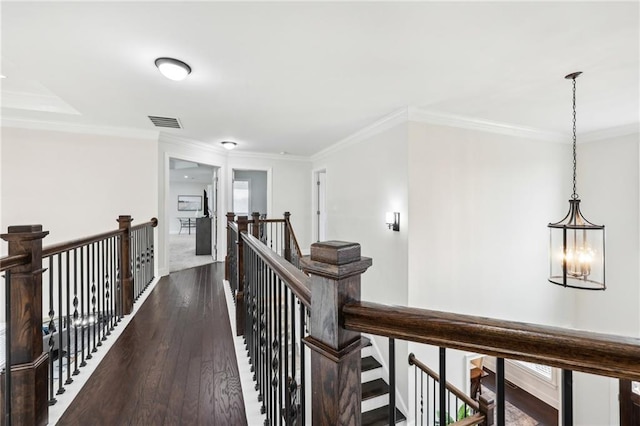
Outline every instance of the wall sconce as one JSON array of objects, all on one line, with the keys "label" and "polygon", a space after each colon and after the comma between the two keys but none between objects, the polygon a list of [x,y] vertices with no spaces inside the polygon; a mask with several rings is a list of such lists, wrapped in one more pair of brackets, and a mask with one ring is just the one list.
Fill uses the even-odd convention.
[{"label": "wall sconce", "polygon": [[399,221],[400,213],[398,212],[387,212],[386,215],[386,223],[389,229],[391,229],[394,231],[399,231]]}]

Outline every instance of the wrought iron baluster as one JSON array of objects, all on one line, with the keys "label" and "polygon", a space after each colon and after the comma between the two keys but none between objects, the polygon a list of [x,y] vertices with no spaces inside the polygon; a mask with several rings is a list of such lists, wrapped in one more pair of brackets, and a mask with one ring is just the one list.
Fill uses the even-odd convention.
[{"label": "wrought iron baluster", "polygon": [[[88,347],[89,343],[85,341],[85,326],[87,323],[88,309],[89,311],[88,302],[85,309],[85,286],[89,281],[89,265],[88,267],[89,250],[89,246],[85,246],[80,249],[81,265],[80,273],[82,282],[80,284],[80,305],[81,309],[80,313],[81,321],[81,360],[80,367],[86,366],[85,351]],[[84,275],[86,270],[86,276]],[[85,262],[87,266],[85,267]]]},{"label": "wrought iron baluster", "polygon": [[95,319],[95,323],[97,328],[97,345],[98,347],[102,346],[103,335],[103,321],[104,299],[103,285],[104,269],[104,248],[103,241],[101,241],[96,243],[98,251],[97,266],[98,270],[97,275],[97,315]]},{"label": "wrought iron baluster", "polygon": [[105,251],[104,256],[104,272],[105,276],[104,291],[104,297],[105,297],[103,313],[103,340],[106,340],[107,336],[111,335],[110,326],[111,317],[110,312],[110,283],[111,279],[110,270],[111,258],[110,241],[111,240],[107,239],[103,242]]},{"label": "wrought iron baluster", "polygon": [[[81,326],[81,322],[79,318],[78,307],[78,270],[80,266],[78,262],[77,249],[73,249],[74,261],[74,286],[73,290],[74,292],[73,305],[74,309],[73,316],[74,342],[74,370],[73,375],[79,375],[78,354],[78,327]],[[80,272],[80,280],[82,277],[82,272]]]},{"label": "wrought iron baluster", "polygon": [[504,358],[496,358],[496,374],[495,378],[496,382],[496,397],[497,401],[496,422],[497,426],[505,426],[505,393],[504,382],[505,378],[504,363]]},{"label": "wrought iron baluster", "polygon": [[91,310],[92,314],[89,322],[91,333],[93,336],[93,347],[91,352],[97,352],[97,335],[96,330],[97,326],[96,313],[96,305],[97,301],[96,296],[96,285],[95,281],[96,269],[96,244],[92,242],[91,247],[92,247],[91,254],[91,266],[92,264],[91,273]]},{"label": "wrought iron baluster", "polygon": [[395,391],[396,387],[395,382],[395,339],[389,337],[388,341],[389,347],[389,425],[395,425],[395,412],[396,408]]},{"label": "wrought iron baluster", "polygon": [[277,413],[278,423],[280,426],[282,424],[283,412],[284,407],[282,399],[283,392],[282,391],[283,382],[282,365],[282,343],[283,339],[282,334],[283,333],[282,326],[282,281],[280,278],[276,278],[277,300],[276,298],[277,314],[277,335],[276,344],[278,352],[277,353],[277,358],[276,385],[275,389],[277,397],[278,407]]},{"label": "wrought iron baluster", "polygon": [[563,369],[561,377],[562,383],[562,426],[573,426],[573,394],[572,390],[573,386],[572,375],[572,371],[570,370]]},{"label": "wrought iron baluster", "polygon": [[70,278],[71,274],[70,269],[70,251],[65,252],[66,262],[66,293],[64,299],[66,299],[66,311],[64,317],[65,324],[66,328],[66,349],[67,369],[66,367],[67,377],[65,382],[66,386],[74,381],[71,377],[71,336],[70,311]]},{"label": "wrought iron baluster", "polygon": [[62,338],[64,334],[63,321],[63,290],[62,283],[63,279],[62,262],[62,252],[57,256],[58,260],[58,326],[57,341],[58,351],[57,355],[58,369],[58,380],[59,382],[56,394],[61,394],[65,392],[65,389],[63,385],[63,343]]},{"label": "wrought iron baluster", "polygon": [[[306,411],[306,394],[305,353],[305,349],[301,342],[300,347],[300,416],[300,425],[305,425]],[[305,305],[302,303],[300,303],[300,321],[299,325],[300,329],[300,343],[305,335],[306,325],[305,327],[306,318]]]}]

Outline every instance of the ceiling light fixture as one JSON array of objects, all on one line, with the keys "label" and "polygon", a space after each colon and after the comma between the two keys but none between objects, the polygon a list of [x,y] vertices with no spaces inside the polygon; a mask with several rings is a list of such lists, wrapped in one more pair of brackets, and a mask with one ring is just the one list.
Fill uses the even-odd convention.
[{"label": "ceiling light fixture", "polygon": [[230,141],[223,141],[221,143],[225,149],[229,150],[233,150],[237,145],[237,143]]},{"label": "ceiling light fixture", "polygon": [[173,58],[169,58],[163,57],[155,60],[155,65],[164,76],[170,80],[179,81],[184,79],[191,73],[191,69],[189,65],[179,60]]},{"label": "ceiling light fixture", "polygon": [[573,81],[573,194],[571,195],[569,213],[559,222],[549,224],[550,234],[550,271],[549,282],[563,286],[580,289],[597,290],[605,290],[605,236],[604,225],[595,225],[586,220],[580,211],[580,200],[576,190],[576,79],[582,72],[574,72],[564,77]]},{"label": "ceiling light fixture", "polygon": [[3,79],[8,78],[4,75],[0,75],[0,79]]}]

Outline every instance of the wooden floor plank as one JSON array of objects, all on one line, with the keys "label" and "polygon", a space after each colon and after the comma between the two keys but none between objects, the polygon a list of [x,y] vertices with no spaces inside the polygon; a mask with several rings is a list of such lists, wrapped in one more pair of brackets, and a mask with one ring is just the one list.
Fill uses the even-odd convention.
[{"label": "wooden floor plank", "polygon": [[246,416],[222,281],[225,265],[217,263],[174,273],[161,279],[144,304],[58,423],[62,425],[149,425],[212,424],[247,425]]}]

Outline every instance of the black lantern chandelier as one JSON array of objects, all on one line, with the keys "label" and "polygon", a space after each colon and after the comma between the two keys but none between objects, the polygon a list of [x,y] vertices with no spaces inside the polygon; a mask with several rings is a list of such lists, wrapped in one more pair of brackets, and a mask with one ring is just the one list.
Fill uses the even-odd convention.
[{"label": "black lantern chandelier", "polygon": [[582,72],[574,72],[564,77],[573,81],[573,193],[569,202],[569,211],[565,218],[558,222],[549,224],[550,236],[550,271],[549,282],[566,287],[593,290],[605,290],[605,236],[604,225],[595,225],[586,220],[580,211],[580,200],[576,190],[576,79]]}]

